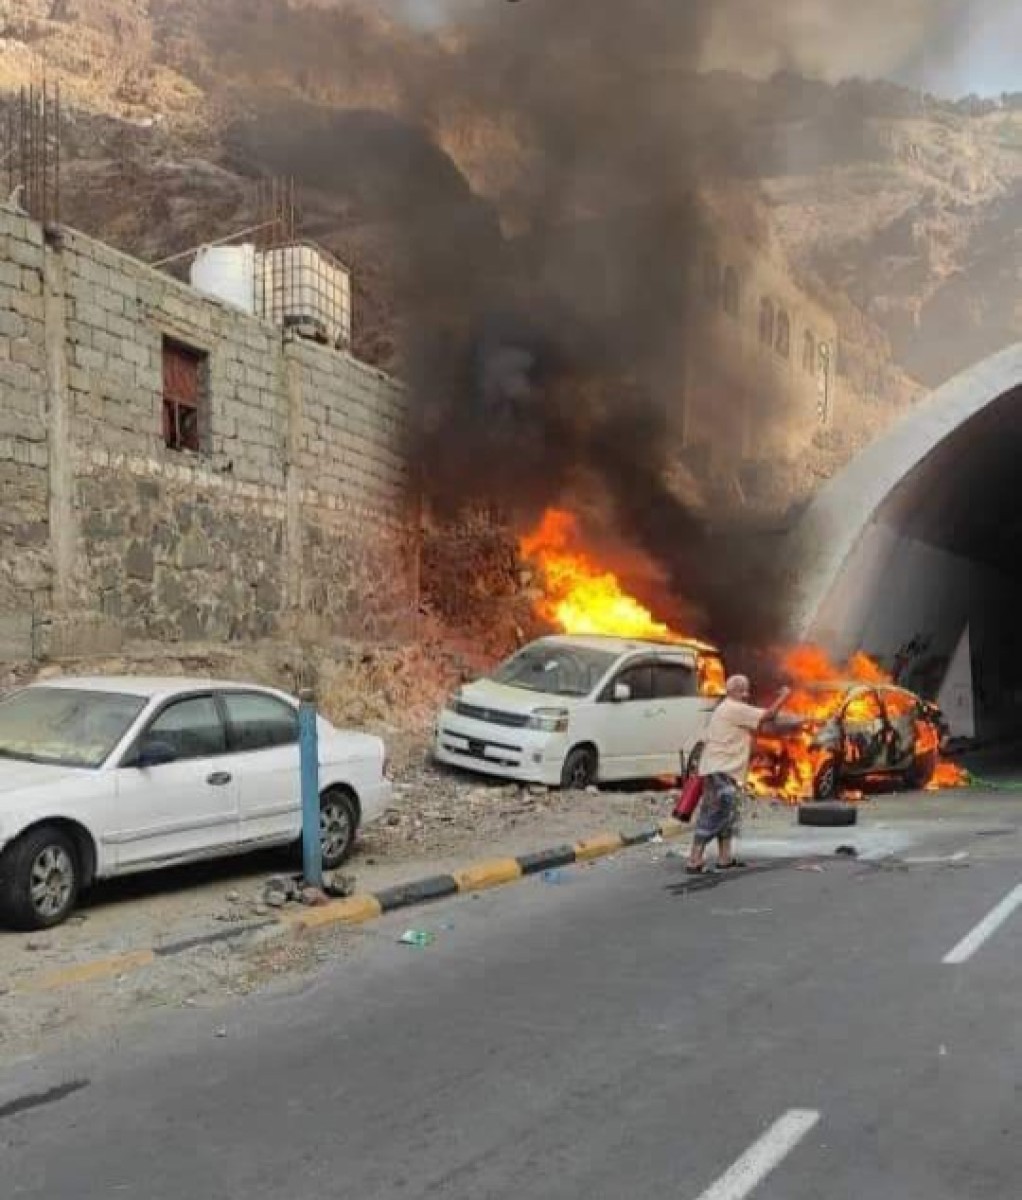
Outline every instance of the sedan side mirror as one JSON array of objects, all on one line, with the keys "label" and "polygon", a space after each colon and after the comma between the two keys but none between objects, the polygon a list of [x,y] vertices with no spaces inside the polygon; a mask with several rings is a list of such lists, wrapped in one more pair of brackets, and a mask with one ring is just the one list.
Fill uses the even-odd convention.
[{"label": "sedan side mirror", "polygon": [[174,747],[166,741],[153,740],[144,742],[140,748],[133,765],[138,769],[144,770],[169,764],[175,761],[178,756]]},{"label": "sedan side mirror", "polygon": [[630,700],[632,696],[632,691],[629,685],[624,683],[616,683],[613,688],[612,695],[613,702],[618,703],[622,703]]}]

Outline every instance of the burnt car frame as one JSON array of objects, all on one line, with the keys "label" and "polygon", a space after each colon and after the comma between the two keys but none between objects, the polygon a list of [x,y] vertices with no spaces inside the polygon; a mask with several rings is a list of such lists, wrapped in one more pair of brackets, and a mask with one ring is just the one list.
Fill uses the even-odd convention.
[{"label": "burnt car frame", "polygon": [[805,723],[800,731],[774,733],[758,738],[754,754],[761,780],[783,790],[798,769],[791,739],[797,738],[808,752],[812,775],[805,781],[814,799],[823,800],[837,797],[844,788],[888,783],[918,791],[930,784],[949,734],[946,722],[938,706],[897,685],[850,682],[830,682],[796,688],[791,709],[782,710],[782,716],[799,715]]}]

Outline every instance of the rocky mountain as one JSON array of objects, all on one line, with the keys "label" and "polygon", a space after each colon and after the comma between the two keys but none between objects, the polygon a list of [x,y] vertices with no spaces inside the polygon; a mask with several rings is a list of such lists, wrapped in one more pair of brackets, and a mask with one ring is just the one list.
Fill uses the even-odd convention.
[{"label": "rocky mountain", "polygon": [[[243,227],[257,216],[254,180],[265,173],[295,174],[301,187],[303,226],[356,268],[360,353],[385,365],[394,361],[404,240],[396,232],[440,209],[512,232],[527,193],[533,148],[519,123],[461,76],[459,36],[419,32],[366,3],[317,0],[0,0],[0,92],[46,75],[61,82],[70,113],[66,136],[65,219],[151,261]],[[805,283],[843,317],[859,392],[880,404],[911,391],[911,379],[931,386],[972,361],[1022,336],[1022,107],[1017,98],[953,103],[884,83],[823,84],[785,73],[765,82],[719,72],[704,100],[711,118],[740,123],[748,132],[728,186],[755,198]]]}]

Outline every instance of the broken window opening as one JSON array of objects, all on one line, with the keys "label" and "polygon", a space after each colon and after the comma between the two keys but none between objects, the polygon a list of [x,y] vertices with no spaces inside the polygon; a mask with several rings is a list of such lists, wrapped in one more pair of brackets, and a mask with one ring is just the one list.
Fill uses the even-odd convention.
[{"label": "broken window opening", "polygon": [[771,348],[774,340],[774,305],[769,298],[763,297],[760,304],[759,323],[759,337],[761,344]]},{"label": "broken window opening", "polygon": [[803,351],[802,366],[804,371],[808,374],[815,374],[816,370],[816,343],[814,333],[810,330],[806,330],[803,340]]},{"label": "broken window opening", "polygon": [[791,330],[790,319],[785,309],[780,309],[777,315],[775,348],[778,355],[786,359],[790,357],[790,338]]},{"label": "broken window opening", "polygon": [[206,353],[167,338],[163,340],[163,442],[170,451],[199,453],[202,448],[202,430],[201,411],[204,400],[204,382],[208,357]]}]

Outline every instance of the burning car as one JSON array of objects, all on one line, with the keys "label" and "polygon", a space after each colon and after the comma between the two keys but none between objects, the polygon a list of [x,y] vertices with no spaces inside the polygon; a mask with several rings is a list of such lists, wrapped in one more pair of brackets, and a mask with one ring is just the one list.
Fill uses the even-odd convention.
[{"label": "burning car", "polygon": [[828,681],[799,684],[782,713],[802,718],[802,729],[786,734],[766,734],[758,738],[754,752],[752,775],[755,790],[763,794],[778,795],[793,801],[806,798],[831,799],[847,788],[860,788],[864,783],[893,785],[919,790],[930,786],[941,765],[941,751],[947,740],[947,723],[937,706],[894,684]]}]

